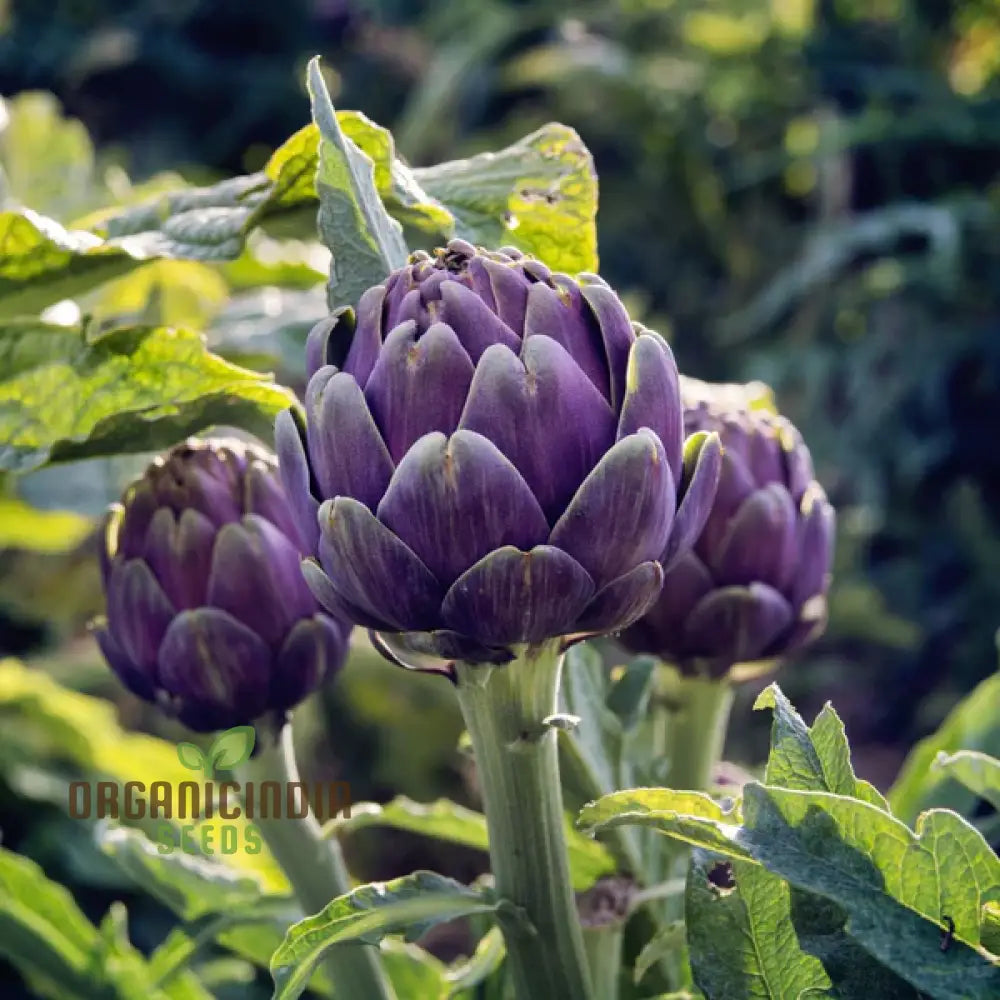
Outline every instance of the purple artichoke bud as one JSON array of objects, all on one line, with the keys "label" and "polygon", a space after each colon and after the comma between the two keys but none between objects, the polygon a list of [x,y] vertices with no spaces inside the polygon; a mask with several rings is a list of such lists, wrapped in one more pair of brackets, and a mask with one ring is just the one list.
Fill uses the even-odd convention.
[{"label": "purple artichoke bud", "polygon": [[487,252],[455,239],[433,256],[423,252],[361,297],[357,310],[344,310],[315,327],[309,338],[305,428],[290,409],[277,419],[277,447],[287,492],[318,558],[304,567],[312,590],[329,610],[389,637],[399,649],[476,662],[506,662],[514,644],[613,631],[633,622],[654,600],[662,583],[661,559],[668,548],[684,552],[699,534],[716,489],[721,454],[717,438],[701,438],[685,453],[677,369],[667,344],[655,334],[634,327],[616,294],[597,276],[566,277],[515,250]]},{"label": "purple artichoke bud", "polygon": [[350,627],[322,611],[303,580],[300,562],[303,548],[271,454],[236,440],[189,441],[156,460],[108,514],[101,560],[108,615],[95,631],[102,652],[123,683],[140,697],[155,702],[193,730],[208,731],[251,723],[265,714],[284,713],[308,695],[345,658]]},{"label": "purple artichoke bud", "polygon": [[793,651],[817,636],[825,625],[835,517],[822,488],[815,480],[810,454],[795,426],[775,412],[761,384],[716,387],[684,378],[685,427],[690,432],[715,430],[723,443],[722,471],[715,503],[695,547],[667,568],[663,590],[652,608],[621,637],[632,651],[652,653],[688,672],[723,676],[733,665],[770,660]]}]

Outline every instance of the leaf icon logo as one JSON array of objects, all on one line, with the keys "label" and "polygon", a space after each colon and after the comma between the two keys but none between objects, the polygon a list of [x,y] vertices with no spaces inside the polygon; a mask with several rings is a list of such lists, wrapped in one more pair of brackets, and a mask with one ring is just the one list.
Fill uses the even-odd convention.
[{"label": "leaf icon logo", "polygon": [[216,769],[231,770],[248,760],[252,753],[255,744],[256,732],[253,726],[239,726],[221,732],[205,753],[196,744],[189,742],[180,742],[177,747],[179,761],[185,768],[201,771],[210,779]]}]

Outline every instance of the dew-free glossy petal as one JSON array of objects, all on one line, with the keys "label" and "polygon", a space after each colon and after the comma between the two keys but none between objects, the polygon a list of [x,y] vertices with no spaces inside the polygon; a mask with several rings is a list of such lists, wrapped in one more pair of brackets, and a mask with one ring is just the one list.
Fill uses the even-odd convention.
[{"label": "dew-free glossy petal", "polygon": [[217,529],[204,515],[193,509],[184,510],[178,523],[172,510],[162,507],[154,517],[148,533],[144,557],[174,608],[178,610],[196,607],[204,603],[212,555],[212,550]]},{"label": "dew-free glossy petal", "polygon": [[484,354],[477,367],[459,427],[479,433],[493,441],[521,473],[551,524],[560,516],[581,482],[612,443],[616,422],[609,405],[561,345],[545,336],[535,335],[524,342],[521,360],[501,344],[491,347]]},{"label": "dew-free glossy petal", "polygon": [[608,285],[600,279],[592,280],[593,276],[580,275],[582,296],[588,304],[597,322],[604,348],[604,363],[609,376],[608,392],[611,404],[616,411],[620,408],[626,389],[626,372],[629,355],[635,336],[632,323],[622,303]]},{"label": "dew-free glossy petal", "polygon": [[276,668],[271,675],[269,706],[279,709],[290,709],[304,699],[328,677],[342,666],[347,654],[346,628],[326,615],[318,614],[314,618],[304,619],[297,623],[288,635],[277,656]]},{"label": "dew-free glossy petal", "polygon": [[668,572],[675,561],[693,549],[714,514],[717,491],[724,462],[721,443],[717,435],[700,432],[687,440],[684,449],[684,466],[681,485],[681,499],[676,512],[667,545],[661,561]]},{"label": "dew-free glossy petal", "polygon": [[509,546],[492,552],[473,566],[453,584],[442,603],[442,617],[447,627],[490,646],[501,646],[520,642],[537,643],[569,632],[595,591],[593,581],[578,563],[561,550],[542,545],[526,553]]},{"label": "dew-free glossy petal", "polygon": [[404,542],[374,516],[365,506],[350,498],[341,497],[324,503],[320,509],[319,518],[322,536],[327,545],[322,547],[323,568],[344,600],[398,631],[427,630],[437,627],[442,588],[431,572]]},{"label": "dew-free glossy petal", "polygon": [[94,628],[93,633],[101,651],[112,670],[125,686],[139,697],[150,701],[154,698],[156,681],[155,668],[139,669],[117,642],[105,626]]},{"label": "dew-free glossy petal", "polygon": [[307,379],[312,377],[320,368],[329,365],[342,365],[355,338],[356,330],[356,318],[353,308],[346,306],[339,309],[313,326],[307,337],[305,350]]},{"label": "dew-free glossy petal", "polygon": [[796,567],[797,524],[795,507],[786,489],[780,484],[772,482],[749,497],[730,522],[727,532],[709,564],[718,581],[724,584],[748,584],[754,581],[766,583],[780,591],[789,582]]},{"label": "dew-free glossy petal", "polygon": [[734,586],[714,590],[695,606],[687,619],[684,635],[684,644],[690,656],[710,658],[725,658],[732,664],[759,659],[776,639],[793,621],[792,609],[782,595],[766,584],[753,583],[746,587]]},{"label": "dew-free glossy petal", "polygon": [[631,625],[647,612],[656,600],[663,583],[663,570],[657,561],[649,561],[640,564],[631,571],[611,582],[596,594],[576,623],[574,629],[582,632],[597,633],[618,631]]},{"label": "dew-free glossy petal", "polygon": [[414,442],[427,433],[438,431],[449,434],[456,429],[473,376],[473,365],[454,331],[443,323],[432,324],[421,336],[411,322],[398,327],[389,334],[365,390],[365,397],[394,462],[399,462]]},{"label": "dew-free glossy petal", "polygon": [[113,566],[107,594],[107,609],[108,627],[123,651],[137,667],[152,667],[156,661],[158,647],[175,611],[147,564],[138,558]]},{"label": "dew-free glossy petal", "polygon": [[445,587],[488,552],[506,545],[529,548],[546,540],[548,525],[540,506],[517,470],[488,439],[465,429],[447,438],[442,434],[429,434],[417,442],[402,460],[377,511],[378,519],[404,541]]},{"label": "dew-free glossy petal", "polygon": [[215,719],[237,718],[244,723],[250,723],[266,710],[272,659],[271,651],[257,633],[222,610],[213,607],[181,612],[173,621],[162,642],[158,656],[159,679],[164,689],[192,706],[188,718],[199,717],[207,723]]},{"label": "dew-free glossy petal", "polygon": [[301,544],[297,522],[287,496],[283,488],[276,468],[261,461],[252,461],[244,475],[244,508],[247,513],[259,515],[277,526],[282,533]]},{"label": "dew-free glossy petal", "polygon": [[440,319],[453,330],[473,363],[477,363],[486,349],[494,343],[504,344],[515,352],[519,350],[521,340],[483,301],[478,295],[458,281],[448,281],[441,285],[442,306]]},{"label": "dew-free glossy petal", "polygon": [[382,341],[383,309],[386,298],[386,286],[378,285],[370,288],[362,295],[358,303],[355,321],[355,329],[346,358],[343,363],[342,369],[353,376],[363,388],[366,383],[377,360]]},{"label": "dew-free glossy petal", "polygon": [[553,339],[563,347],[605,399],[609,398],[608,375],[605,364],[603,346],[596,322],[592,322],[589,311],[583,307],[579,287],[568,281],[554,289],[546,283],[538,282],[529,287],[524,325],[524,339],[539,335]]},{"label": "dew-free glossy petal", "polygon": [[531,285],[518,269],[507,264],[487,259],[482,259],[482,267],[488,275],[495,301],[497,314],[505,324],[523,339],[528,292]]},{"label": "dew-free glossy petal", "polygon": [[226,525],[219,531],[214,548],[207,592],[207,603],[224,610],[251,628],[273,647],[277,647],[295,622],[315,613],[315,603],[301,575],[298,548],[272,524],[255,515],[247,515],[240,524]]},{"label": "dew-free glossy petal", "polygon": [[671,352],[665,341],[654,334],[645,334],[636,340],[628,357],[626,384],[617,433],[618,440],[645,427],[656,433],[663,445],[675,483],[680,481],[683,457],[683,418],[681,405],[678,372]]},{"label": "dew-free glossy petal", "polygon": [[[313,558],[303,560],[301,567],[304,579],[310,591],[320,607],[336,618],[368,629],[383,630],[392,628],[388,623],[369,614],[344,599],[336,589],[319,562]],[[327,542],[321,538],[320,545],[321,555],[328,546]]]},{"label": "dew-free glossy petal", "polygon": [[305,448],[305,432],[297,412],[289,409],[278,414],[275,425],[275,449],[278,456],[280,473],[286,495],[297,525],[304,552],[313,554],[318,546],[319,534],[317,520],[318,502],[313,493],[311,475]]},{"label": "dew-free glossy petal", "polygon": [[790,598],[795,607],[800,607],[812,597],[826,591],[832,559],[835,530],[835,513],[818,484],[814,483],[804,496],[798,528],[798,544],[797,565],[789,587]]},{"label": "dew-free glossy petal", "polygon": [[587,477],[551,533],[549,542],[571,555],[586,569],[598,587],[603,587],[643,562],[660,557],[667,541],[675,508],[675,487],[662,445],[656,435],[646,428],[615,443]]},{"label": "dew-free glossy petal", "polygon": [[[310,451],[323,497],[350,496],[374,510],[388,485],[394,466],[387,446],[380,433],[361,388],[352,376],[340,371],[329,379],[318,402],[318,412],[310,429]],[[377,368],[371,381],[377,377]]]}]

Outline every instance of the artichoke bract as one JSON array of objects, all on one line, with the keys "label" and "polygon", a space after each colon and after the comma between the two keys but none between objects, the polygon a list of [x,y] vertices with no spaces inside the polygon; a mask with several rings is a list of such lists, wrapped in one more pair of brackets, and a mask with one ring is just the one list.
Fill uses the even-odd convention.
[{"label": "artichoke bract", "polygon": [[620,630],[643,613],[661,589],[663,554],[687,549],[701,529],[716,487],[720,456],[718,440],[702,437],[684,446],[677,367],[661,337],[634,326],[614,291],[597,276],[566,277],[511,248],[490,253],[457,239],[432,255],[422,252],[361,297],[356,310],[341,310],[309,334],[305,427],[292,409],[279,415],[275,438],[286,489],[318,558],[303,565],[311,589],[330,611],[390,638],[393,648],[471,662],[509,662],[514,645]]},{"label": "artichoke bract", "polygon": [[131,691],[177,717],[192,730],[207,731],[252,723],[265,715],[281,718],[344,661],[350,627],[321,609],[303,580],[300,565],[303,546],[271,454],[236,440],[189,441],[156,460],[109,511],[101,555],[108,614],[95,630],[98,643],[112,669]]},{"label": "artichoke bract", "polygon": [[810,453],[796,427],[773,410],[761,384],[717,387],[684,378],[685,426],[689,432],[717,431],[723,444],[722,470],[714,505],[695,547],[668,568],[661,593],[652,608],[620,637],[632,651],[652,653],[687,672],[723,677],[733,666],[776,659],[803,646],[821,632],[825,624],[835,522],[834,512],[814,474]]}]

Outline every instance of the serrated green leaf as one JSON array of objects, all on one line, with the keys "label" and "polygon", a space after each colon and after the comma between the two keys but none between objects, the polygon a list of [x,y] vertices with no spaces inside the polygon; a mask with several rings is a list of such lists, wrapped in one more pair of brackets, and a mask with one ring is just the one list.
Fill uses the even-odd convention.
[{"label": "serrated green leaf", "polygon": [[898,777],[887,795],[893,813],[908,823],[913,823],[921,811],[932,806],[946,807],[967,815],[975,804],[975,795],[959,783],[946,771],[932,769],[933,763],[939,753],[952,753],[962,750],[977,750],[995,756],[1000,756],[1000,672],[986,679],[953,709],[937,731],[918,743],[908,755]]},{"label": "serrated green leaf", "polygon": [[[983,1000],[1000,995],[1000,967],[992,963],[980,943],[980,912],[983,902],[1000,895],[1000,862],[976,830],[954,813],[939,809],[922,815],[916,833],[872,804],[824,792],[805,792],[750,784],[744,788],[744,825],[736,838],[759,862],[794,885],[833,900],[849,914],[847,930],[864,949],[906,981],[941,1000]],[[947,916],[954,920],[955,936],[946,952],[939,947]]]},{"label": "serrated green leaf", "polygon": [[585,806],[578,817],[578,825],[587,832],[595,833],[621,826],[637,825],[650,827],[674,838],[729,857],[747,860],[752,858],[739,841],[739,815],[735,808],[727,811],[705,793],[658,788],[641,788],[615,792]]},{"label": "serrated green leaf", "polygon": [[106,241],[88,232],[66,230],[58,223],[27,209],[0,213],[0,319],[31,315],[60,300],[70,298],[138,267],[157,252],[155,246],[136,239]]},{"label": "serrated green leaf", "polygon": [[137,327],[115,329],[89,341],[80,329],[35,324],[0,327],[0,468],[22,472],[52,461],[156,450],[215,424],[239,426],[268,438],[275,413],[295,402],[293,394],[258,373],[229,364],[206,350],[202,337],[181,329]]},{"label": "serrated green leaf", "polygon": [[256,739],[256,729],[250,725],[234,727],[219,734],[214,740],[210,747],[207,755],[211,763],[215,768],[225,770],[232,770],[250,758]]},{"label": "serrated green leaf", "polygon": [[271,959],[271,970],[275,985],[273,1000],[294,1000],[304,991],[317,964],[331,947],[348,942],[376,944],[386,935],[405,932],[410,937],[416,937],[437,923],[476,913],[496,913],[500,904],[493,896],[431,872],[417,872],[389,882],[364,885],[334,900],[319,913],[292,926]]},{"label": "serrated green leaf", "polygon": [[714,857],[698,850],[689,869],[685,895],[687,932],[694,983],[712,1000],[790,1000],[831,997],[831,981],[819,960],[801,949],[790,917],[790,888],[784,880],[754,863],[733,861],[731,867],[735,888],[722,891],[709,881],[709,873],[718,860]]},{"label": "serrated green leaf", "polygon": [[333,256],[328,291],[328,303],[331,310],[356,303],[363,292],[406,263],[408,253],[400,225],[387,213],[376,188],[373,162],[344,133],[337,120],[317,57],[310,62],[308,76],[313,118],[320,135],[316,188],[320,203],[318,225],[321,238]]},{"label": "serrated green leaf", "polygon": [[960,751],[953,754],[939,753],[934,762],[934,769],[944,771],[953,777],[977,796],[989,802],[996,810],[1000,811],[1000,760],[978,751]]},{"label": "serrated green leaf", "polygon": [[284,898],[269,893],[256,878],[216,860],[179,851],[164,853],[140,830],[109,824],[100,824],[96,834],[98,845],[142,888],[156,898],[185,921],[193,921],[211,914],[225,914],[254,907],[267,896],[271,900]]},{"label": "serrated green leaf", "polygon": [[793,887],[790,892],[790,917],[801,950],[818,958],[833,983],[837,1000],[869,1000],[874,997],[884,1000],[923,1000],[925,995],[881,964],[847,933],[848,914],[841,907],[829,900]]},{"label": "serrated green leaf", "polygon": [[827,791],[867,801],[881,809],[888,810],[887,802],[873,785],[857,778],[851,765],[850,752],[843,724],[829,703],[821,710],[811,729],[807,726],[775,682],[771,683],[755,700],[754,709],[772,708],[774,714],[771,737],[771,748],[765,772],[767,785],[803,790]]},{"label": "serrated green leaf", "polygon": [[574,130],[553,122],[505,149],[435,166],[413,169],[412,174],[421,189],[449,210],[456,219],[456,236],[491,247],[512,244],[543,259],[550,267],[570,273],[598,270],[596,230],[597,180],[590,153]]},{"label": "serrated green leaf", "polygon": [[[336,818],[329,827],[339,835],[377,826],[402,830],[484,851],[488,851],[488,831],[485,816],[446,799],[440,799],[428,804],[419,803],[401,795],[384,805],[373,803],[356,803],[352,805],[350,817]],[[567,821],[567,845],[573,886],[576,891],[586,891],[601,877],[616,870],[615,861],[604,846],[582,835]]]}]

